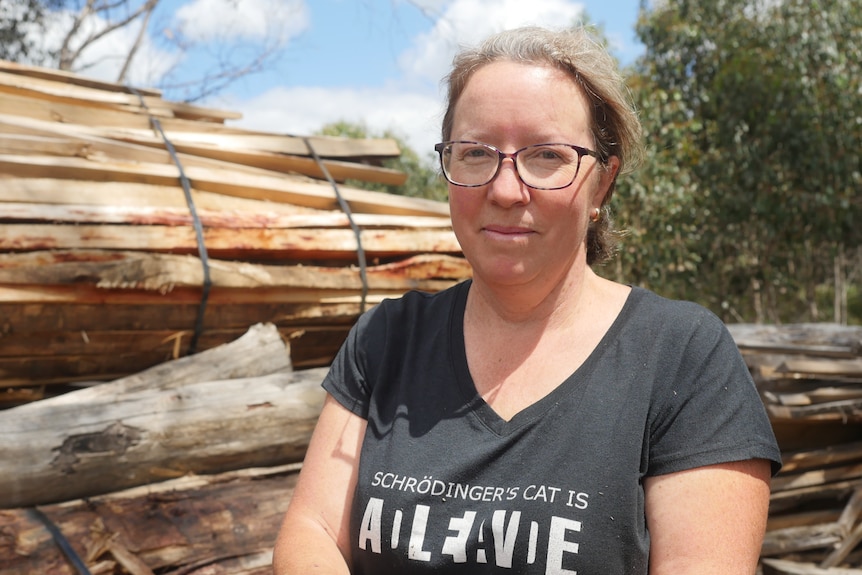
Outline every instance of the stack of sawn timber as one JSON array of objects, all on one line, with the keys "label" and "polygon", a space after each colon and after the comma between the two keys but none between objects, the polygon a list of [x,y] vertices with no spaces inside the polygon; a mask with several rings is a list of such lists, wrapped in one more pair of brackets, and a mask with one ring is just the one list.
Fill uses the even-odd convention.
[{"label": "stack of sawn timber", "polygon": [[[75,386],[119,378],[176,357],[234,340],[257,322],[272,322],[290,342],[295,367],[326,366],[363,307],[414,288],[436,291],[470,276],[452,232],[446,203],[366,191],[343,184],[346,179],[401,185],[405,174],[380,167],[381,161],[401,153],[392,139],[307,138],[239,129],[225,124],[237,114],[162,99],[158,91],[129,88],[61,72],[0,62],[0,408],[62,393]],[[353,216],[353,227],[325,173],[334,179]],[[189,183],[190,203],[180,180],[182,172]],[[360,273],[360,246],[365,255],[366,273]],[[352,227],[362,229],[358,242]]]},{"label": "stack of sawn timber", "polygon": [[862,328],[825,324],[798,324],[785,326],[733,325],[729,327],[755,378],[781,448],[784,467],[772,482],[769,524],[762,554],[764,575],[862,575],[862,417]]}]

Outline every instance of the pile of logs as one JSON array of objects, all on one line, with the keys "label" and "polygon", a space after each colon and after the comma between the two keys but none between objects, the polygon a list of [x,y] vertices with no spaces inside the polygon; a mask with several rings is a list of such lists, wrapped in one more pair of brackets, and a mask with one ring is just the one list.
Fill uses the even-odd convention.
[{"label": "pile of logs", "polygon": [[235,113],[164,100],[157,91],[131,88],[66,73],[0,62],[0,409],[54,395],[85,385],[116,379],[181,356],[232,341],[257,322],[272,322],[291,343],[292,362],[299,368],[327,365],[361,310],[414,287],[434,292],[470,276],[451,229],[445,203],[362,190],[348,183],[358,181],[400,185],[406,174],[380,166],[401,153],[395,140],[292,136],[244,130],[226,125]]},{"label": "pile of logs", "polygon": [[862,575],[862,412],[862,328],[819,323],[782,326],[732,325],[731,331],[755,377],[781,448],[784,468],[773,480],[768,529],[762,552],[764,575]]},{"label": "pile of logs", "polygon": [[[146,575],[157,573],[208,575],[263,575],[269,572],[272,546],[324,396],[320,384],[327,368],[292,370],[289,347],[272,324],[254,326],[237,340],[197,354],[169,361],[132,376],[0,411],[0,561],[0,575],[77,575],[58,541],[65,540],[92,573]],[[825,325],[783,326],[731,325],[731,331],[753,372],[782,449],[784,468],[773,481],[769,521],[762,552],[763,575],[862,575],[862,416],[862,329]]]},{"label": "pile of logs", "polygon": [[272,546],[324,397],[320,386],[325,368],[292,371],[289,349],[273,324],[256,325],[234,342],[171,361],[118,380],[11,408],[0,413],[0,575],[39,575],[130,574],[263,575],[270,572]]}]

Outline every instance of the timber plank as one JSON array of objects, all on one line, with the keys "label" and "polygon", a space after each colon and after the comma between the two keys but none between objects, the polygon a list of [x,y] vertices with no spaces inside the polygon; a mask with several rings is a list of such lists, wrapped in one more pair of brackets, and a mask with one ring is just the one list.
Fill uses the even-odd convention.
[{"label": "timber plank", "polygon": [[[130,205],[122,204],[115,199],[113,203],[100,204],[0,202],[0,222],[24,222],[89,223],[135,225],[193,225],[193,219],[187,206]],[[233,201],[226,202],[226,206],[213,206],[213,201],[217,204],[224,196],[201,193],[210,196],[209,207],[195,208],[201,224],[208,227],[235,228],[311,228],[350,227],[350,219],[343,213],[339,212],[310,210],[298,213],[293,209],[281,210],[273,209],[274,204],[252,200],[235,199],[253,204],[232,207]],[[355,224],[361,228],[415,228],[450,229],[451,224],[448,218],[421,216],[378,214],[354,214],[352,218]],[[143,186],[144,190],[159,192],[159,188]],[[174,196],[177,191],[169,188],[167,192]]]},{"label": "timber plank", "polygon": [[797,474],[782,474],[772,479],[772,490],[777,491],[821,485],[833,482],[848,480],[862,477],[862,462],[850,465],[817,469]]},{"label": "timber plank", "polygon": [[763,560],[764,570],[764,575],[862,575],[862,569],[848,568],[821,568],[812,563],[791,561],[787,560],[769,558]]},{"label": "timber plank", "polygon": [[[19,178],[0,174],[0,214],[7,203],[33,203],[62,206],[67,205],[84,205],[114,208],[124,206],[129,208],[142,207],[160,207],[180,209],[188,214],[188,207],[183,190],[177,181],[167,185],[152,185],[144,183],[104,181],[64,180],[60,186],[57,180],[50,178]],[[288,203],[271,202],[258,199],[237,197],[193,189],[191,191],[193,204],[203,210],[218,210],[270,214],[288,217],[303,214],[333,215],[331,209],[326,211]]]},{"label": "timber plank", "polygon": [[[197,236],[191,226],[138,226],[94,225],[0,224],[0,251],[66,250],[77,249],[141,250],[178,254],[193,254],[198,252]],[[332,259],[336,260],[355,259],[358,245],[354,231],[343,229],[321,229],[317,230],[249,228],[240,229],[206,228],[203,234],[204,242],[210,255],[215,258],[252,260],[261,259],[286,260]],[[452,230],[395,229],[391,230],[368,229],[361,233],[362,247],[370,258],[382,258],[426,252],[454,255],[461,251]]]},{"label": "timber plank", "polygon": [[[192,256],[104,250],[54,250],[13,254],[0,254],[0,284],[31,284],[54,285],[88,282],[101,288],[113,287],[168,291],[178,286],[202,286],[204,279],[201,259]],[[209,259],[208,264],[211,285],[226,288],[253,288],[281,286],[287,288],[354,290],[359,291],[364,287],[358,268],[327,267],[302,265],[264,265],[241,262]],[[470,277],[470,265],[461,258],[442,255],[419,255],[391,264],[366,267],[365,281],[368,288],[375,290],[411,290],[438,291]]]},{"label": "timber plank", "polygon": [[[58,100],[44,100],[0,90],[0,107],[6,115],[31,118],[44,121],[75,125],[86,131],[87,127],[113,128],[111,132],[101,132],[114,139],[133,138],[153,138],[154,132],[149,117],[143,114],[108,108],[96,109],[83,103]],[[169,141],[189,145],[202,144],[221,145],[234,149],[246,149],[296,155],[309,155],[306,138],[294,136],[248,130],[211,122],[199,122],[192,119],[174,118],[160,118],[160,123]],[[320,157],[350,160],[391,158],[398,157],[401,152],[396,141],[391,139],[361,139],[315,136],[306,137]]]},{"label": "timber plank", "polygon": [[[110,129],[63,124],[0,114],[0,130],[8,134],[0,143],[0,154],[38,155],[43,154],[101,159],[132,160],[139,162],[174,163],[167,151],[163,138],[154,134],[139,133],[112,137]],[[221,167],[250,173],[253,169],[286,173],[298,173],[321,179],[325,176],[317,162],[310,158],[271,152],[263,150],[233,149],[220,145],[200,143],[188,144],[172,142],[180,162],[183,166]],[[362,163],[329,159],[321,161],[331,176],[337,180],[352,179],[395,185],[404,184],[408,175],[399,171]]]},{"label": "timber plank", "polygon": [[[78,85],[105,91],[111,91],[128,93],[128,85],[105,81],[58,69],[29,65],[25,65],[5,60],[0,60],[0,70],[9,73],[67,84]],[[143,95],[155,97],[161,97],[161,90],[141,87],[136,89]]]},{"label": "timber plank", "polygon": [[[195,324],[198,311],[198,302],[191,302],[161,305],[139,304],[113,304],[109,305],[86,303],[37,304],[16,302],[0,304],[0,349],[11,336],[20,335],[27,337],[33,334],[56,331],[83,332],[97,328],[103,330],[136,330],[147,331],[191,329]],[[240,305],[229,301],[220,305],[214,304],[207,306],[203,324],[204,329],[231,328],[245,328],[249,325],[270,321],[280,327],[308,330],[316,326],[351,325],[358,316],[359,308],[355,303],[322,302],[272,303],[254,301]]]},{"label": "timber plank", "polygon": [[782,453],[783,466],[781,474],[843,464],[854,461],[862,461],[862,441],[847,443],[841,443],[833,445],[827,445],[819,449]]},{"label": "timber plank", "polygon": [[[321,209],[338,210],[339,206],[332,187],[316,180],[287,175],[269,176],[241,174],[228,170],[190,166],[184,170],[194,188],[233,196],[289,203]],[[0,172],[19,177],[121,182],[126,183],[142,183],[163,186],[177,185],[179,176],[176,167],[172,165],[137,162],[119,163],[101,163],[79,158],[40,156],[21,157],[7,154],[0,156]],[[361,190],[344,186],[340,188],[341,195],[348,201],[355,212],[442,216],[448,215],[448,205],[441,202]]]},{"label": "timber plank", "polygon": [[[166,293],[131,289],[107,289],[84,284],[60,286],[26,285],[0,285],[0,303],[35,304],[55,304],[68,303],[104,305],[144,305],[169,307],[200,303],[202,296],[202,289],[177,287]],[[216,288],[210,292],[208,300],[210,305],[264,304],[305,304],[308,310],[334,305],[341,309],[346,309],[352,304],[358,307],[361,297],[352,290],[329,290],[323,294],[317,290],[301,289],[288,290],[273,288],[239,289],[235,290]],[[385,297],[397,297],[401,291],[369,293],[367,300],[369,304],[378,303]]]}]

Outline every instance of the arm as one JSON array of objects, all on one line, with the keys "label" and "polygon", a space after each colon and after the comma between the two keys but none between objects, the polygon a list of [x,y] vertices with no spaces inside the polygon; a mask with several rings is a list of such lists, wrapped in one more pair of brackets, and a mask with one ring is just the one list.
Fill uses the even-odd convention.
[{"label": "arm", "polygon": [[275,575],[303,575],[312,573],[349,574],[349,531],[350,511],[357,474],[360,451],[367,421],[349,412],[328,394],[309,446],[298,481],[275,545],[273,563]]},{"label": "arm", "polygon": [[645,507],[651,542],[649,575],[751,575],[755,573],[766,525],[770,491],[770,462],[758,459],[713,465],[647,478],[645,484]]}]

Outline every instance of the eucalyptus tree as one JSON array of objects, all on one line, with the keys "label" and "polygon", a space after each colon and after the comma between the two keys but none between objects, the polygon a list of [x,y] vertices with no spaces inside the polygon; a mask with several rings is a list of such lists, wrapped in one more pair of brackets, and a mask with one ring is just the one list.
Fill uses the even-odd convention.
[{"label": "eucalyptus tree", "polygon": [[853,0],[718,0],[711,2],[668,0],[643,7],[637,30],[647,49],[632,78],[632,87],[640,103],[651,154],[638,182],[621,186],[623,217],[629,217],[627,204],[635,206],[633,233],[623,252],[623,266],[672,296],[695,297],[729,320],[784,321],[846,319],[846,295],[857,282],[862,231],[856,222],[862,221],[860,152],[862,143],[862,8]]}]

